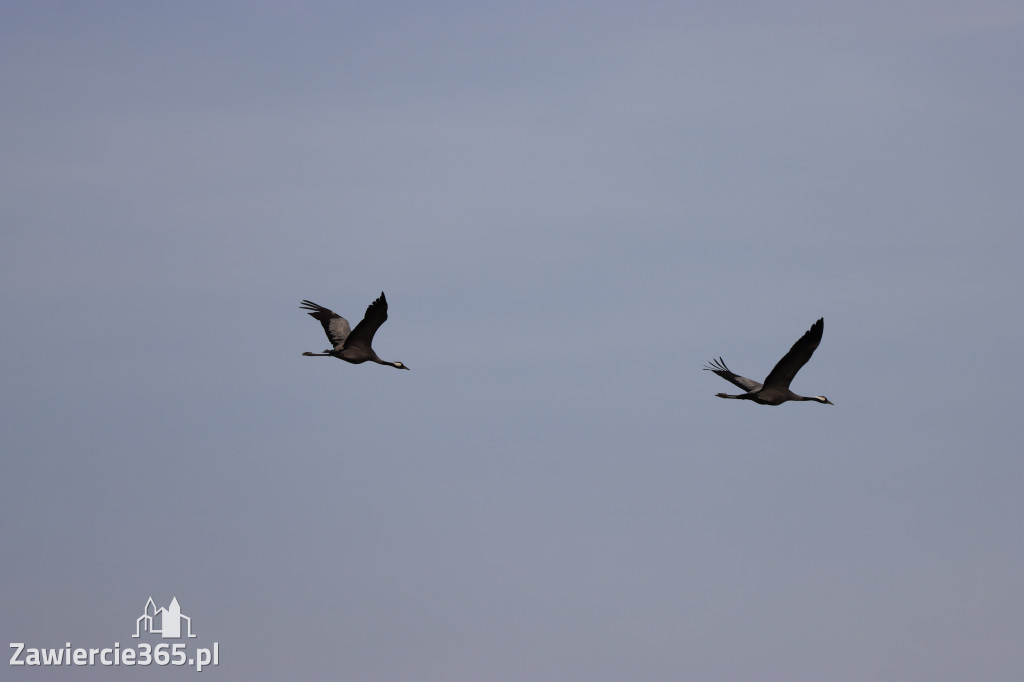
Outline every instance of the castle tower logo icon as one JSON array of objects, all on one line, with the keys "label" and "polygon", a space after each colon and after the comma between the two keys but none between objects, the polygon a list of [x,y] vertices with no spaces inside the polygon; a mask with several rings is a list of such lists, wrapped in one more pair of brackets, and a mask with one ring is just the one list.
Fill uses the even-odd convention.
[{"label": "castle tower logo icon", "polygon": [[135,638],[141,637],[140,632],[148,632],[152,634],[161,634],[162,638],[182,638],[182,620],[186,625],[187,638],[193,638],[197,636],[191,632],[191,618],[182,614],[177,600],[175,596],[167,608],[157,608],[151,596],[145,604],[143,615],[137,619]]},{"label": "castle tower logo icon", "polygon": [[[100,666],[147,667],[151,665],[181,667],[188,666],[201,673],[208,666],[219,666],[219,642],[213,641],[212,646],[196,647],[186,642],[160,642],[138,641],[133,647],[127,641],[122,648],[123,637],[118,637],[111,647],[73,647],[71,642],[62,638],[63,648],[29,646],[27,642],[13,642],[9,644],[13,650],[9,665],[32,667]],[[144,606],[142,615],[136,619],[135,638],[140,638],[144,632],[167,639],[196,638],[192,631],[192,619],[182,613],[178,600],[174,596],[167,608],[158,608],[150,596]]]}]

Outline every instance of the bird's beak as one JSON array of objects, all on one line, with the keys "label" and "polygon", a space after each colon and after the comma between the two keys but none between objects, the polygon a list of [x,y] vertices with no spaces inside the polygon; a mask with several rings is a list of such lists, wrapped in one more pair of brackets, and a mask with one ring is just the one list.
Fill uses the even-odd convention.
[{"label": "bird's beak", "polygon": [[833,405],[834,407],[834,403],[833,403],[826,398],[825,401],[825,403],[829,405]]}]

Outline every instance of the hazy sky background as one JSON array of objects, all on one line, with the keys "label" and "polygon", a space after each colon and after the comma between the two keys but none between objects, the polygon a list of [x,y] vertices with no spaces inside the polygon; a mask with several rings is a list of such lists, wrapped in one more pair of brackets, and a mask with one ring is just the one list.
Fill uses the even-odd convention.
[{"label": "hazy sky background", "polygon": [[[164,607],[175,595],[198,635],[189,648],[220,642],[220,664],[202,675],[225,680],[340,680],[398,682],[837,681],[1020,682],[1024,675],[1024,462],[1019,441],[1024,237],[1024,6],[1014,1],[885,2],[0,3],[0,347],[2,462],[0,497],[0,634],[4,645],[126,647],[148,596]],[[714,355],[758,381],[819,316],[825,339],[792,388],[834,401],[765,407],[713,397],[733,387],[700,367]],[[328,346],[320,327],[297,307],[307,297],[355,321],[383,289],[391,307],[374,347],[412,371],[300,356]],[[56,673],[4,665],[3,679],[179,679],[195,673],[171,668],[75,668]]]}]

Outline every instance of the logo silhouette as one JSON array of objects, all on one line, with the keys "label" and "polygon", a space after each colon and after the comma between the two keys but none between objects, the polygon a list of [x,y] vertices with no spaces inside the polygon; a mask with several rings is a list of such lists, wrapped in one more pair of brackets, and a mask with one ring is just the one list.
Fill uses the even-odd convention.
[{"label": "logo silhouette", "polygon": [[154,634],[160,633],[163,638],[181,638],[182,621],[186,621],[187,631],[187,637],[192,638],[197,636],[191,632],[191,618],[182,614],[176,597],[172,598],[170,605],[166,608],[157,609],[151,596],[145,604],[143,615],[137,619],[135,638],[140,637],[140,630]]}]

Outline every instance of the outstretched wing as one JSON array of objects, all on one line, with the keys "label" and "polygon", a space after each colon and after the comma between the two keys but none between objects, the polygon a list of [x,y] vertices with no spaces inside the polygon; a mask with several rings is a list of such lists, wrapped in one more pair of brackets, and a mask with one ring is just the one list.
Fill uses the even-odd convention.
[{"label": "outstretched wing", "polygon": [[350,326],[347,320],[330,310],[308,300],[303,300],[300,308],[311,312],[306,313],[320,321],[326,334],[333,347],[337,348],[344,344],[350,333]]},{"label": "outstretched wing", "polygon": [[757,391],[762,388],[762,384],[748,378],[733,373],[725,364],[721,357],[713,360],[702,369],[711,371],[747,392]]},{"label": "outstretched wing", "polygon": [[770,388],[788,389],[795,375],[809,360],[820,343],[823,332],[823,318],[820,318],[791,348],[787,354],[780,360],[766,378],[764,384]]},{"label": "outstretched wing", "polygon": [[372,354],[371,344],[374,336],[378,329],[387,319],[388,305],[383,291],[380,297],[369,305],[363,318],[356,326],[347,337],[345,344],[345,349],[353,349],[360,348]]}]

